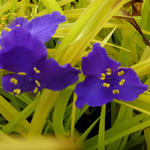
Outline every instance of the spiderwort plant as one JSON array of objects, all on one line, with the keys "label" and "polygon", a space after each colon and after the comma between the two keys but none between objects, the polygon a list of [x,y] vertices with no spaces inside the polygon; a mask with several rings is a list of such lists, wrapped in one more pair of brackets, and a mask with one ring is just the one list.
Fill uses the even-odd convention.
[{"label": "spiderwort plant", "polygon": [[[46,88],[54,90],[61,90],[74,83],[78,80],[78,75],[80,71],[74,68],[72,68],[70,64],[68,64],[61,66],[53,59],[47,59],[47,51],[45,46],[43,42],[47,41],[55,32],[57,25],[49,30],[49,33],[42,30],[40,31],[39,25],[44,23],[44,19],[46,21],[47,15],[42,18],[35,18],[29,23],[26,21],[22,21],[33,30],[28,31],[22,23],[23,27],[19,26],[14,23],[17,27],[12,27],[12,30],[8,32],[3,32],[3,35],[1,39],[1,46],[2,48],[0,52],[0,65],[2,69],[12,72],[2,77],[2,86],[5,92],[12,92],[16,94],[20,94],[24,92],[32,91],[35,94],[43,88]],[[23,17],[19,19],[24,20]],[[37,20],[37,26],[35,25]],[[53,13],[54,14],[57,12]],[[46,27],[42,28],[43,29]]]},{"label": "spiderwort plant", "polygon": [[82,69],[83,73],[86,77],[84,81],[78,84],[77,85],[75,91],[78,97],[77,98],[76,104],[78,108],[82,108],[86,103],[90,106],[100,106],[107,103],[112,101],[113,99],[117,99],[127,101],[131,101],[137,98],[139,94],[143,93],[147,89],[147,85],[144,85],[137,76],[134,70],[130,68],[118,68],[120,67],[120,63],[119,63],[107,56],[105,49],[101,47],[98,43],[95,43],[92,50],[87,57],[83,57],[82,62]]}]

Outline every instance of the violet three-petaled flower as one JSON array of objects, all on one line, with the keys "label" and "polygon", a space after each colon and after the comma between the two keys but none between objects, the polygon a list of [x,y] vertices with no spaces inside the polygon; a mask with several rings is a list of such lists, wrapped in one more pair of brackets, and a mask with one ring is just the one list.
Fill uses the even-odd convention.
[{"label": "violet three-petaled flower", "polygon": [[52,37],[56,30],[59,24],[66,21],[66,17],[65,16],[60,14],[59,12],[55,11],[51,14],[47,14],[39,17],[36,17],[30,21],[22,17],[19,17],[17,18],[13,21],[6,27],[5,27],[3,31],[2,30],[1,38],[5,37],[9,32],[10,31],[16,28],[20,27],[29,32],[40,40],[40,41],[45,42],[50,41],[48,40]]},{"label": "violet three-petaled flower", "polygon": [[121,64],[117,62],[107,56],[105,49],[101,47],[97,42],[93,46],[92,52],[89,53],[87,57],[83,57],[82,64],[82,69],[83,73],[86,77],[84,81],[78,84],[77,85],[75,91],[77,95],[76,107],[81,108],[86,104],[93,107],[96,106],[100,106],[107,103],[112,101],[113,99],[117,99],[127,101],[131,101],[137,98],[139,94],[143,93],[147,89],[147,85],[144,85],[137,76],[134,70],[130,68],[119,68]]},{"label": "violet three-petaled flower", "polygon": [[2,49],[0,52],[0,64],[1,68],[2,68],[11,72],[13,72],[2,77],[2,86],[5,92],[12,92],[16,94],[21,94],[22,92],[26,92],[31,91],[36,94],[37,92],[43,88],[46,88],[54,90],[61,90],[74,83],[78,80],[78,75],[80,71],[74,68],[72,68],[70,64],[68,64],[61,66],[53,59],[47,59],[47,51],[45,46],[43,42],[36,36],[30,32],[26,31],[25,28],[18,27],[9,32],[1,39],[1,43]]}]

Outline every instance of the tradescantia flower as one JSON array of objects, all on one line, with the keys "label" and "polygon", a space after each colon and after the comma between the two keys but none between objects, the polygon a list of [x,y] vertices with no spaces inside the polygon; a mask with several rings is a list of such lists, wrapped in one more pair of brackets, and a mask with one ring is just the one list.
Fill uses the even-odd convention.
[{"label": "tradescantia flower", "polygon": [[61,15],[59,12],[55,11],[51,14],[43,15],[44,16],[33,18],[30,22],[26,19],[22,17],[19,17],[17,18],[13,21],[6,27],[5,27],[3,31],[2,30],[1,38],[5,37],[10,31],[18,27],[20,27],[29,32],[40,40],[40,41],[45,42],[49,40],[55,32],[57,28],[59,23],[65,22],[66,20],[65,16]]},{"label": "tradescantia flower", "polygon": [[101,47],[98,43],[95,43],[92,50],[87,57],[83,57],[82,62],[82,69],[83,73],[86,77],[84,81],[78,84],[77,85],[75,89],[77,96],[76,107],[81,108],[86,104],[93,107],[94,106],[100,106],[107,103],[112,101],[114,99],[118,99],[126,101],[131,101],[137,98],[139,94],[143,93],[146,89],[147,91],[147,86],[143,84],[137,76],[134,70],[130,68],[119,68],[121,64],[117,62],[107,56],[105,49]]},{"label": "tradescantia flower", "polygon": [[74,83],[78,80],[78,75],[80,72],[79,70],[72,68],[70,64],[67,64],[63,66],[59,66],[57,62],[53,59],[47,59],[47,51],[45,45],[39,40],[38,36],[36,36],[30,32],[27,32],[24,28],[18,27],[11,30],[13,31],[8,32],[6,36],[4,36],[1,40],[1,44],[2,48],[0,52],[0,64],[1,68],[5,69],[11,72],[13,72],[2,77],[2,86],[5,92],[12,92],[16,94],[21,94],[22,92],[26,92],[31,91],[36,94],[37,92],[43,88],[46,88],[54,90],[61,90]]}]

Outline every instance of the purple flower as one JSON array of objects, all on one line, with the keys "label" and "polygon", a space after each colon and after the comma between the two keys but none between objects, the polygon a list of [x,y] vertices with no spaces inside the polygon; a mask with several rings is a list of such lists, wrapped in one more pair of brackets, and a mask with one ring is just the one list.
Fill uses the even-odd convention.
[{"label": "purple flower", "polygon": [[29,21],[22,17],[17,18],[6,27],[4,29],[6,30],[3,30],[2,35],[1,33],[2,38],[6,36],[9,32],[9,31],[14,29],[20,27],[29,32],[43,42],[45,42],[49,40],[53,35],[55,32],[57,28],[59,23],[65,22],[66,20],[65,16],[61,15],[59,12],[55,11],[51,14],[44,15],[40,17],[37,17],[33,19],[29,22]]},{"label": "purple flower", "polygon": [[77,85],[75,91],[77,95],[77,99],[76,104],[78,108],[81,108],[86,104],[93,107],[94,106],[100,106],[107,103],[112,101],[114,99],[118,99],[126,101],[130,101],[136,99],[138,96],[140,94],[147,90],[147,85],[144,85],[137,76],[134,70],[130,68],[119,68],[120,64],[107,56],[105,49],[101,47],[98,43],[95,43],[92,50],[86,58],[85,56],[82,60],[82,69],[83,73],[86,77],[84,81],[78,84]]},{"label": "purple flower", "polygon": [[[25,28],[22,28],[18,27],[20,28],[15,28],[2,38],[1,41],[2,50],[0,52],[0,66],[5,69],[11,72],[13,72],[2,77],[2,86],[5,92],[12,92],[16,94],[21,94],[19,93],[31,91],[36,94],[37,92],[43,88],[46,88],[54,90],[61,90],[74,83],[78,80],[78,75],[80,71],[73,68],[72,68],[70,64],[67,64],[63,66],[59,66],[57,62],[53,59],[47,59],[47,51],[45,45],[40,41],[38,36],[35,36],[35,34],[31,34],[31,32],[26,31]],[[45,40],[44,36],[41,38]]]}]

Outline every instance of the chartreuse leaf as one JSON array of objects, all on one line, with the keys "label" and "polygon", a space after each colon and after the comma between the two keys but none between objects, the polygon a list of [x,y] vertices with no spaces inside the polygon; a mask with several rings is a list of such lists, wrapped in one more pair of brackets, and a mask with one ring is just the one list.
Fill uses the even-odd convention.
[{"label": "chartreuse leaf", "polygon": [[[116,141],[123,137],[135,132],[143,129],[149,126],[150,126],[150,120],[149,116],[146,115],[142,113],[142,114],[136,116],[132,118],[125,121],[121,122],[108,130],[105,133],[105,138],[104,145],[107,145]],[[97,146],[98,136],[95,136],[91,138],[86,141],[86,145],[87,149],[96,149]]]},{"label": "chartreuse leaf", "polygon": [[[123,105],[121,105],[119,110],[118,115],[114,124],[113,127],[121,122],[122,122],[129,119],[130,118],[132,118],[132,109]],[[121,142],[125,142],[128,137],[128,136],[124,138],[126,139],[121,140],[123,139],[118,140],[113,143],[107,146],[109,147],[106,149],[111,150],[113,149],[113,148],[117,150],[118,148],[119,150],[119,146],[123,143]]]},{"label": "chartreuse leaf", "polygon": [[74,140],[74,133],[75,123],[76,113],[76,109],[75,102],[77,98],[77,96],[78,95],[74,94],[72,108],[71,121],[71,139]]},{"label": "chartreuse leaf", "polygon": [[61,64],[70,63],[73,65],[75,65],[79,59],[80,57],[88,46],[89,44],[103,27],[110,19],[122,6],[128,0],[113,0],[115,1],[109,0],[106,1],[102,0],[94,0],[89,6],[81,15],[75,23],[75,24],[67,35],[66,35],[58,48],[56,58],[60,63]]},{"label": "chartreuse leaf", "polygon": [[128,141],[128,142],[125,147],[124,150],[130,150],[132,148],[133,150],[134,146],[138,146],[137,145],[145,143],[145,139],[143,135],[138,137],[134,140]]},{"label": "chartreuse leaf", "polygon": [[59,5],[62,6],[63,6],[76,0],[61,0],[60,2],[59,0]]},{"label": "chartreuse leaf", "polygon": [[[0,97],[0,114],[9,121],[13,120],[14,116],[15,118],[19,113],[15,108],[11,106],[12,105],[1,96]],[[30,126],[30,124],[26,121],[24,121],[20,124],[21,125],[16,128],[18,132],[22,134],[23,135],[25,135],[27,132]]]},{"label": "chartreuse leaf", "polygon": [[116,27],[114,27],[114,28],[107,36],[101,43],[101,46],[104,47],[108,41],[109,40],[116,29]]},{"label": "chartreuse leaf", "polygon": [[130,67],[135,70],[138,76],[141,76],[146,75],[150,73],[150,59],[146,59],[146,60],[140,62]]},{"label": "chartreuse leaf", "polygon": [[60,6],[59,7],[59,3],[55,0],[41,0],[41,1],[43,4],[47,9],[49,13],[52,13],[54,11],[58,11],[63,14],[63,12]]},{"label": "chartreuse leaf", "polygon": [[8,1],[6,2],[1,6],[0,11],[0,15],[1,15],[7,11],[11,8],[11,1]]},{"label": "chartreuse leaf", "polygon": [[146,46],[143,51],[143,53],[141,57],[140,61],[143,61],[147,59],[150,59],[150,47]]},{"label": "chartreuse leaf", "polygon": [[20,17],[25,16],[25,13],[27,5],[27,1],[23,0],[25,1],[21,1],[20,4],[19,10],[17,16]]},{"label": "chartreuse leaf", "polygon": [[101,112],[100,119],[101,117],[99,125],[98,141],[98,150],[105,150],[105,146],[104,142],[105,138],[105,121],[106,109],[106,105],[105,103],[102,107]]},{"label": "chartreuse leaf", "polygon": [[150,127],[148,127],[144,129],[144,134],[147,146],[147,150],[149,150],[150,148]]},{"label": "chartreuse leaf", "polygon": [[13,14],[15,11],[17,3],[17,0],[12,0],[11,5],[10,13],[9,17],[9,21],[11,21],[13,16]]},{"label": "chartreuse leaf", "polygon": [[118,124],[110,129],[106,131],[106,138],[105,143],[106,145],[112,143],[117,140],[134,132],[141,130],[150,125],[150,121],[149,116],[146,116],[145,114],[142,114],[138,115],[132,118]]},{"label": "chartreuse leaf", "polygon": [[9,133],[15,130],[17,126],[18,127],[26,118],[27,120],[27,118],[34,110],[36,106],[37,102],[37,100],[34,101],[30,104],[22,111],[15,116],[9,123],[2,128],[2,131],[6,133]]},{"label": "chartreuse leaf", "polygon": [[73,91],[71,90],[66,90],[68,89],[64,90],[63,90],[59,96],[55,105],[54,111],[53,114],[53,123],[54,131],[57,137],[58,136],[65,136],[67,134],[64,128],[63,122],[65,110],[66,106]]},{"label": "chartreuse leaf", "polygon": [[59,93],[58,91],[54,92],[50,91],[52,90],[44,89],[43,92],[39,98],[39,101],[35,110],[35,112],[33,116],[33,118],[31,122],[31,126],[29,131],[28,136],[31,136],[40,135],[42,131],[44,125],[46,121],[46,119],[48,115],[50,110],[54,105],[58,97]]},{"label": "chartreuse leaf", "polygon": [[149,92],[145,92],[145,93],[140,95],[138,99],[133,101],[127,102],[119,100],[114,100],[114,102],[125,105],[131,108],[139,111],[144,113],[148,115],[150,115],[150,100],[149,102],[150,97],[150,93]]},{"label": "chartreuse leaf", "polygon": [[142,29],[147,29],[145,30],[150,31],[149,27],[150,23],[150,17],[148,11],[149,13],[150,1],[149,0],[145,0],[144,2],[143,0],[143,4],[142,15],[140,22],[139,20]]}]

